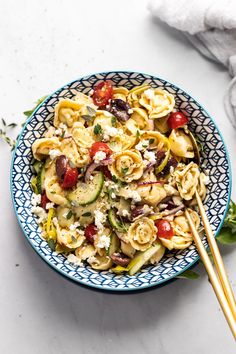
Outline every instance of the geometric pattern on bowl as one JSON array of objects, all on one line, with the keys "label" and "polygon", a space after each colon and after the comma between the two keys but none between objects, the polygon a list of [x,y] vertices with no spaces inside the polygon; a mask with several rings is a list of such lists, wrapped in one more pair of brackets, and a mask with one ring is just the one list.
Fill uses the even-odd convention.
[{"label": "geometric pattern on bowl", "polygon": [[[40,231],[35,218],[31,211],[31,201],[32,191],[30,185],[32,174],[31,168],[32,154],[31,147],[33,142],[42,135],[51,124],[55,105],[60,98],[70,98],[78,92],[88,93],[99,80],[109,79],[117,86],[124,86],[130,89],[138,85],[149,84],[153,87],[160,87],[175,95],[176,107],[190,117],[190,128],[202,144],[204,153],[202,160],[203,170],[208,171],[210,181],[207,196],[204,203],[215,236],[220,228],[228,208],[231,188],[231,173],[230,164],[226,148],[221,135],[213,120],[198,102],[181,89],[165,80],[143,73],[120,71],[93,74],[76,80],[64,86],[51,95],[39,106],[26,123],[21,134],[12,160],[11,177],[11,186],[12,198],[17,218],[26,238],[37,253],[51,266],[60,273],[74,281],[81,284],[103,290],[122,291],[130,291],[143,289],[161,284],[175,277],[193,265],[198,259],[198,254],[194,245],[185,250],[174,252],[170,252],[155,266],[148,266],[134,276],[122,275],[116,275],[107,271],[97,272],[88,265],[76,266],[68,262],[64,256],[51,251],[46,241],[41,238]],[[205,237],[202,242],[207,246]]]}]

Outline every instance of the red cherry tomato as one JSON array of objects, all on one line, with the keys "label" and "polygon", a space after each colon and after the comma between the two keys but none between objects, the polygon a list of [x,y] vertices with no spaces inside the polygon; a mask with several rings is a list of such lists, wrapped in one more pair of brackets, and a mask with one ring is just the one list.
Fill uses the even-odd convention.
[{"label": "red cherry tomato", "polygon": [[164,238],[168,239],[172,238],[174,234],[173,229],[169,221],[165,220],[161,219],[163,220],[158,220],[155,222],[155,226],[156,226],[158,230],[157,231],[157,237],[160,238]]},{"label": "red cherry tomato", "polygon": [[68,164],[66,170],[63,180],[64,181],[60,184],[63,189],[67,189],[71,188],[76,185],[78,178],[78,172],[77,168],[71,168]]},{"label": "red cherry tomato", "polygon": [[109,100],[112,98],[113,93],[113,89],[111,81],[102,81],[104,82],[100,82],[97,86],[95,86],[93,95],[92,96],[95,105],[96,105],[99,107],[103,107],[107,105]]},{"label": "red cherry tomato", "polygon": [[41,202],[40,206],[44,209],[46,210],[46,204],[50,202],[50,201],[47,196],[45,190],[43,193],[42,191],[41,198]]},{"label": "red cherry tomato", "polygon": [[102,151],[106,153],[106,157],[109,157],[110,156],[112,152],[108,145],[106,143],[100,142],[94,142],[92,146],[90,152],[90,157],[93,158],[97,152]]},{"label": "red cherry tomato", "polygon": [[107,166],[101,166],[101,170],[106,177],[111,180],[112,180],[112,176],[110,171],[109,170]]},{"label": "red cherry tomato", "polygon": [[176,129],[188,123],[188,118],[181,112],[174,112],[172,113],[171,113],[168,119],[168,124],[171,129]]},{"label": "red cherry tomato", "polygon": [[97,234],[98,230],[95,224],[88,224],[90,225],[86,226],[85,231],[85,236],[88,242],[93,243],[94,241],[94,236]]}]

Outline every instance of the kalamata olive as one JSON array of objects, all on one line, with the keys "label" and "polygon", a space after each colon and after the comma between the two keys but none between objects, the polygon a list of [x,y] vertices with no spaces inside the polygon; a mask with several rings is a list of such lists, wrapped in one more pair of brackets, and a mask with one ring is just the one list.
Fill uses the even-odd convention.
[{"label": "kalamata olive", "polygon": [[149,205],[143,204],[145,205],[141,205],[134,207],[136,208],[131,209],[131,220],[133,220],[141,216],[149,215],[151,210],[148,206]]},{"label": "kalamata olive", "polygon": [[130,262],[130,258],[129,258],[125,255],[122,253],[115,253],[110,256],[113,262],[116,264],[124,267],[125,266]]},{"label": "kalamata olive", "polygon": [[120,99],[113,99],[112,101],[111,99],[108,109],[108,111],[111,113],[121,121],[127,121],[130,117],[130,115],[129,110],[131,109],[130,105],[126,102]]},{"label": "kalamata olive", "polygon": [[162,150],[158,150],[160,151],[157,151],[156,156],[156,166],[159,166],[165,157],[166,152]]},{"label": "kalamata olive", "polygon": [[171,167],[176,168],[178,164],[177,160],[173,157],[171,157],[168,161],[166,165],[160,174],[160,176],[164,176],[170,173],[170,171]]},{"label": "kalamata olive", "polygon": [[68,160],[66,156],[65,155],[61,155],[57,157],[56,162],[56,173],[58,178],[60,182],[62,182],[64,178],[64,174],[65,175],[68,163]]}]

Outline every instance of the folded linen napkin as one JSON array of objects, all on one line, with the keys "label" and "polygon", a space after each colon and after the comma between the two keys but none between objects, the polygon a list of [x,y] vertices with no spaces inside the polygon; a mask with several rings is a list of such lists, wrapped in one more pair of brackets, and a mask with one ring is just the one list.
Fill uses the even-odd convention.
[{"label": "folded linen napkin", "polygon": [[235,129],[236,129],[236,0],[180,0],[176,1],[170,0],[151,0],[149,4],[149,9],[154,16],[158,17],[161,21],[165,22],[170,26],[175,28],[183,32],[194,46],[204,55],[210,59],[221,63],[227,67],[232,78],[224,98],[224,102],[226,113]]}]

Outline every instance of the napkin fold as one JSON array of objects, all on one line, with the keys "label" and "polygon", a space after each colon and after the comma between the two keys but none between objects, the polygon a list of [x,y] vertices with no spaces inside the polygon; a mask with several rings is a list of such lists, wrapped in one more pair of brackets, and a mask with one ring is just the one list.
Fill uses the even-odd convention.
[{"label": "napkin fold", "polygon": [[221,63],[227,68],[232,79],[225,94],[224,102],[226,113],[235,129],[236,129],[236,0],[180,0],[176,1],[170,0],[151,0],[148,7],[152,15],[167,23],[170,26],[182,31],[189,40],[203,55],[212,60]]}]

